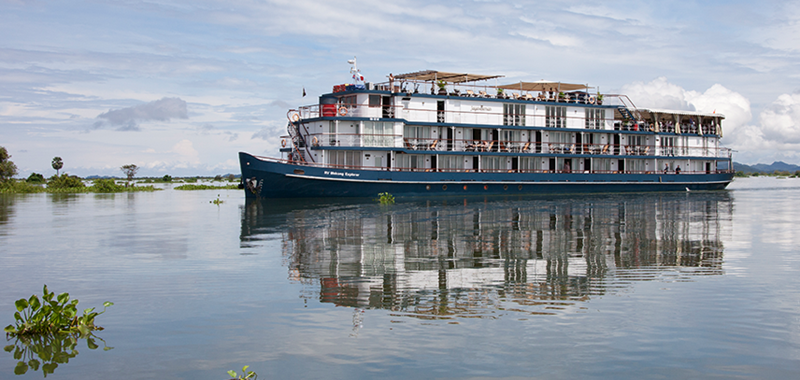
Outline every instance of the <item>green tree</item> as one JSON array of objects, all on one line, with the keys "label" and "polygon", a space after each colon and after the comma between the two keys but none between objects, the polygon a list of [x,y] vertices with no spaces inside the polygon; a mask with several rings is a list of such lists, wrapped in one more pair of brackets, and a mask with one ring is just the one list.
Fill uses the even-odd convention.
[{"label": "green tree", "polygon": [[129,164],[121,167],[120,169],[124,172],[127,177],[128,182],[132,181],[139,168],[139,167],[134,164]]},{"label": "green tree", "polygon": [[17,168],[15,164],[8,159],[11,157],[8,153],[5,147],[0,147],[0,182],[4,182],[10,179],[17,174]]},{"label": "green tree", "polygon": [[26,182],[34,184],[42,184],[46,182],[45,177],[41,174],[33,172],[26,180]]},{"label": "green tree", "polygon": [[85,185],[79,177],[75,176],[71,176],[66,173],[59,176],[54,176],[50,178],[47,183],[47,187],[53,189],[81,188],[85,187]]},{"label": "green tree", "polygon": [[63,169],[63,163],[62,158],[57,156],[58,157],[54,157],[51,163],[52,167],[57,171],[56,177],[57,176],[59,175],[59,171],[62,167]]}]

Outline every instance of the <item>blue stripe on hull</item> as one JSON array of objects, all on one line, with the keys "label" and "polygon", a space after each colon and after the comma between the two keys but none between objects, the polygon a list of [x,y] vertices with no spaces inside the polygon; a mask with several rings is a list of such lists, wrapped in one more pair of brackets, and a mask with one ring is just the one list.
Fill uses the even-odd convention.
[{"label": "blue stripe on hull", "polygon": [[252,183],[251,189],[245,188],[246,197],[277,198],[331,197],[377,197],[378,193],[387,192],[395,196],[495,195],[512,195],[554,193],[631,192],[700,190],[722,190],[732,181],[732,174],[727,173],[711,174],[637,174],[537,173],[413,172],[338,169],[289,164],[262,160],[246,153],[239,153],[243,181]]}]

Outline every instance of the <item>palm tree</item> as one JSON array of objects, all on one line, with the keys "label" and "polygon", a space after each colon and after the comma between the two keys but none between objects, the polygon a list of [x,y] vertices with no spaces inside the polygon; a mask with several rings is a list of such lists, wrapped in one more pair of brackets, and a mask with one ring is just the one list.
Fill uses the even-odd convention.
[{"label": "palm tree", "polygon": [[57,176],[59,175],[59,171],[63,166],[63,162],[61,157],[54,157],[52,161],[52,166],[56,171],[57,169]]}]

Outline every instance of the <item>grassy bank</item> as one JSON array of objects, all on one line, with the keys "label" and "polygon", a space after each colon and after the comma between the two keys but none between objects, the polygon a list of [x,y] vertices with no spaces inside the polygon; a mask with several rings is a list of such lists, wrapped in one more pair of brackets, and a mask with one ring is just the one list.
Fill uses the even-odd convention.
[{"label": "grassy bank", "polygon": [[182,185],[174,187],[175,190],[217,190],[221,189],[232,190],[238,190],[238,184],[230,184],[221,186],[209,185],[199,184],[201,185],[189,184],[185,184],[187,185]]}]

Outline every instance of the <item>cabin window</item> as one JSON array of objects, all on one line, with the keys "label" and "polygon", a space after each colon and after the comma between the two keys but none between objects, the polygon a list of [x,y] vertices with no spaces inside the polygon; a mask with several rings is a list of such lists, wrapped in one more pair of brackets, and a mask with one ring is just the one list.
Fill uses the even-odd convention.
[{"label": "cabin window", "polygon": [[537,171],[541,170],[541,160],[537,157],[522,157],[520,160],[520,170],[524,172],[527,171]]},{"label": "cabin window", "polygon": [[566,128],[566,106],[546,106],[546,127],[553,128]]},{"label": "cabin window", "polygon": [[372,147],[390,147],[394,145],[393,140],[393,123],[385,122],[364,122],[364,128],[362,136],[363,146]]},{"label": "cabin window", "polygon": [[524,126],[525,124],[525,104],[503,104],[504,112],[503,125]]},{"label": "cabin window", "polygon": [[381,105],[381,96],[379,95],[369,95],[369,107],[380,107]]},{"label": "cabin window", "polygon": [[601,129],[604,124],[605,114],[605,109],[601,109],[585,108],[585,128],[590,129]]},{"label": "cabin window", "polygon": [[437,163],[439,168],[445,170],[460,169],[464,168],[463,160],[461,156],[456,156],[442,155],[438,157]]},{"label": "cabin window", "polygon": [[341,106],[343,106],[349,108],[356,108],[357,106],[357,99],[356,95],[349,95],[347,96],[343,96],[339,98],[340,107]]},{"label": "cabin window", "polygon": [[675,137],[663,137],[662,135],[660,144],[662,150],[661,155],[668,156],[675,156]]},{"label": "cabin window", "polygon": [[493,171],[502,170],[506,169],[506,162],[505,157],[493,156],[481,156],[481,168],[486,171]]},{"label": "cabin window", "polygon": [[327,153],[327,155],[329,164],[344,167],[361,167],[362,158],[360,152],[354,151],[331,151]]},{"label": "cabin window", "polygon": [[398,168],[402,170],[413,170],[423,168],[424,157],[420,155],[398,155],[397,159],[399,162]]}]

